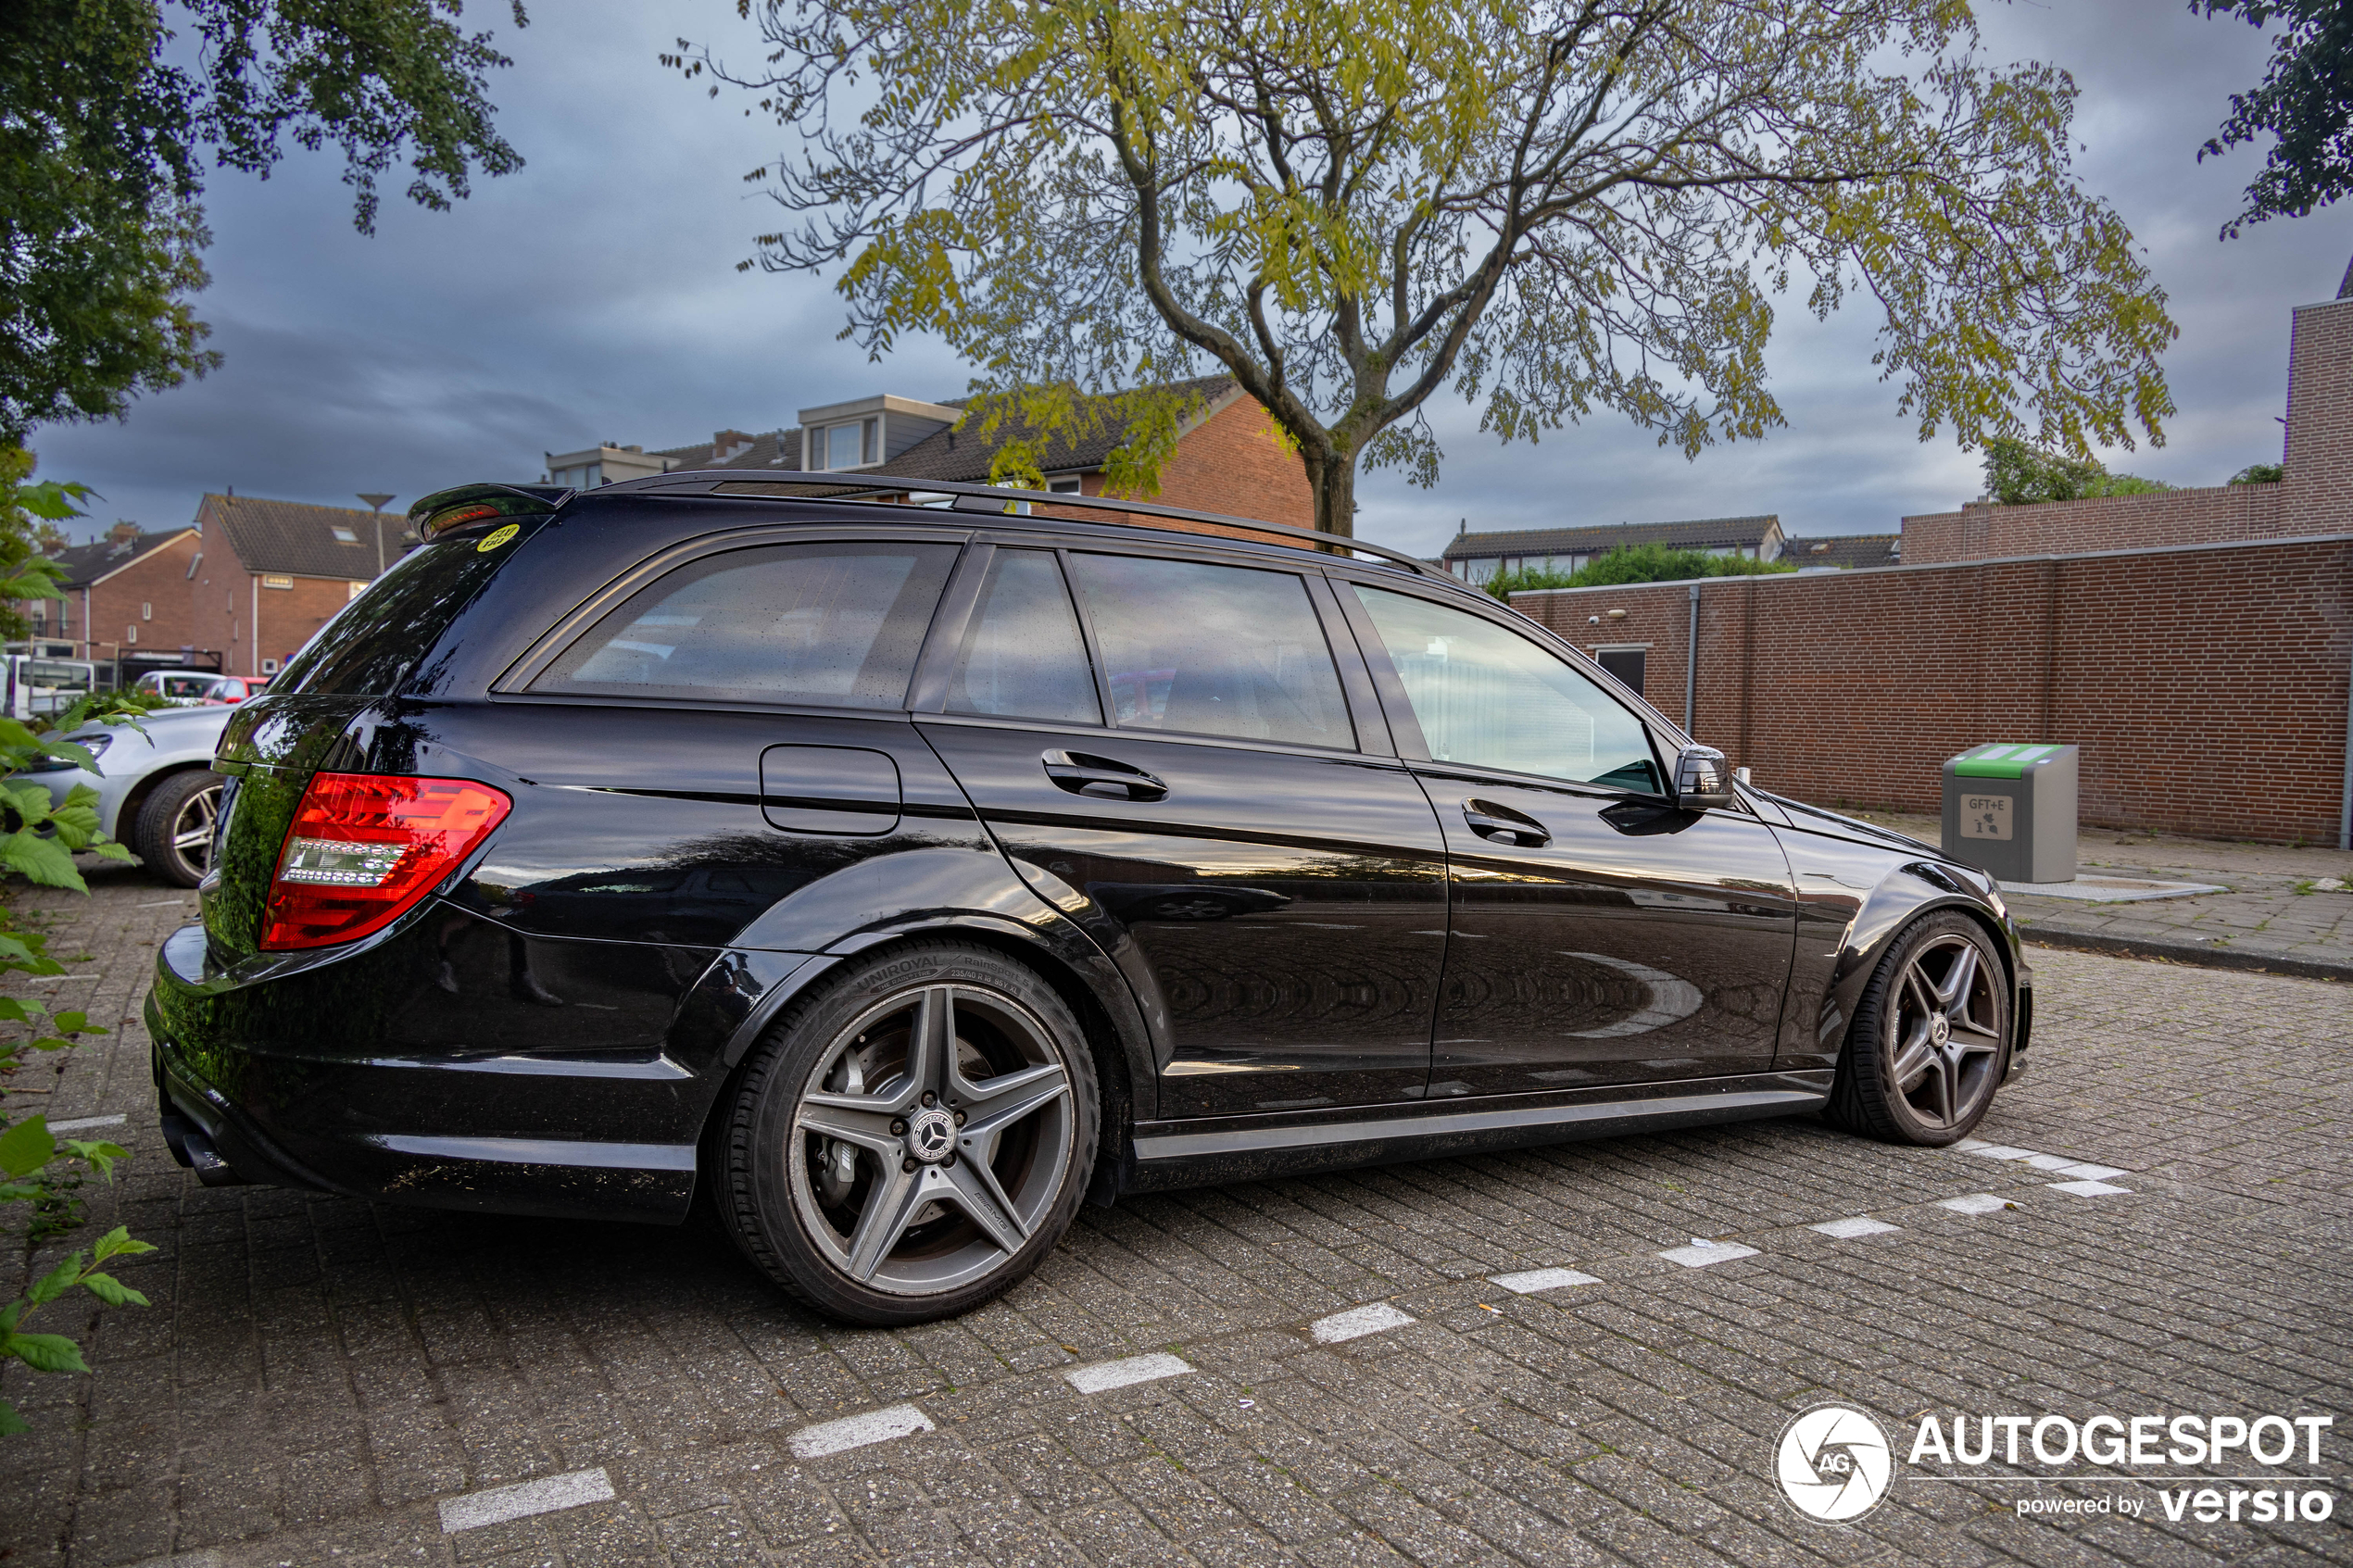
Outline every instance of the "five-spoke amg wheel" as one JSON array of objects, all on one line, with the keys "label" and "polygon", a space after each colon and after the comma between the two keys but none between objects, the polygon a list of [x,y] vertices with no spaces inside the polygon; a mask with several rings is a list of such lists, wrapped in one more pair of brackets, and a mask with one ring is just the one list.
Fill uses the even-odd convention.
[{"label": "five-spoke amg wheel", "polygon": [[1894,1142],[1939,1147],[1957,1142],[1980,1121],[2007,1069],[2011,1034],[2009,993],[2000,957],[1982,927],[1964,915],[1938,913],[1918,922],[1898,938],[1875,972],[1856,1010],[1828,1110],[1832,1119],[1851,1130]]},{"label": "five-spoke amg wheel", "polygon": [[195,887],[209,869],[224,783],[221,775],[197,769],[167,776],[142,804],[132,831],[132,847],[148,870],[166,883],[183,887]]},{"label": "five-spoke amg wheel", "polygon": [[929,942],[869,960],[797,1004],[746,1062],[717,1153],[720,1210],[739,1245],[770,1276],[814,1307],[872,1324],[909,1323],[962,1311],[1002,1291],[1036,1266],[1066,1227],[1091,1174],[1099,1112],[1092,1062],[1067,1005],[1032,972],[988,949]]}]

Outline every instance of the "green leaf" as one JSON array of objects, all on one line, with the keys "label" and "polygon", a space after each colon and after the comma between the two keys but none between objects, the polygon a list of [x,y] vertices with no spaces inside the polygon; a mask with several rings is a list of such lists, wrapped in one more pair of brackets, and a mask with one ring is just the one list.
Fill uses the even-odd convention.
[{"label": "green leaf", "polygon": [[43,837],[27,829],[20,829],[0,842],[0,862],[39,884],[87,891],[85,883],[73,864],[69,850],[55,839]]},{"label": "green leaf", "polygon": [[88,1023],[86,1013],[77,1010],[51,1013],[49,1020],[50,1027],[69,1035],[85,1031],[94,1032]]},{"label": "green leaf", "polygon": [[37,1306],[57,1298],[71,1287],[84,1265],[83,1255],[76,1251],[33,1285],[27,1297],[30,1305]]},{"label": "green leaf", "polygon": [[0,1337],[0,1357],[14,1356],[34,1371],[45,1373],[86,1373],[90,1370],[77,1344],[66,1336],[50,1334],[10,1334]]},{"label": "green leaf", "polygon": [[140,1291],[123,1285],[109,1274],[94,1273],[84,1277],[80,1283],[107,1304],[117,1306],[147,1306],[152,1303]]},{"label": "green leaf", "polygon": [[56,1140],[47,1129],[44,1115],[35,1115],[0,1134],[0,1171],[12,1177],[21,1178],[42,1169],[56,1156]]},{"label": "green leaf", "polygon": [[133,854],[125,845],[111,839],[104,839],[87,846],[89,850],[107,859],[128,863],[134,859]]},{"label": "green leaf", "polygon": [[103,1261],[115,1256],[134,1256],[157,1250],[153,1245],[132,1238],[128,1235],[127,1227],[119,1225],[109,1232],[95,1244],[93,1261]]},{"label": "green leaf", "polygon": [[0,1398],[0,1436],[21,1435],[32,1430],[7,1400]]},{"label": "green leaf", "polygon": [[23,1022],[39,1015],[34,1011],[29,1010],[16,997],[0,997],[0,1022]]},{"label": "green leaf", "polygon": [[111,1179],[112,1167],[117,1160],[127,1158],[127,1151],[120,1145],[104,1141],[86,1142],[69,1139],[64,1141],[63,1147],[71,1155],[88,1161],[102,1175]]}]

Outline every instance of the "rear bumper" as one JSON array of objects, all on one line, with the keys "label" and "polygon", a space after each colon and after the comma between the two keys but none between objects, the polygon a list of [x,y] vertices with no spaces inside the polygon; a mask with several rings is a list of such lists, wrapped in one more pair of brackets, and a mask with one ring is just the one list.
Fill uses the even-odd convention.
[{"label": "rear bumper", "polygon": [[[184,927],[162,945],[145,1009],[164,1130],[174,1154],[213,1185],[244,1181],[431,1207],[532,1215],[677,1223],[694,1193],[697,1137],[721,1073],[673,1060],[662,1047],[690,1003],[696,977],[675,951],[603,943],[535,943],[530,1001],[468,994],[484,958],[503,977],[510,934],[445,906],[392,940],[333,962],[220,971],[208,963],[203,928]],[[634,1032],[610,1021],[624,992],[637,995],[636,1039],[621,1048],[554,1053],[547,1043],[575,1031]],[[526,1040],[501,1025],[506,1003],[548,1010]]]}]

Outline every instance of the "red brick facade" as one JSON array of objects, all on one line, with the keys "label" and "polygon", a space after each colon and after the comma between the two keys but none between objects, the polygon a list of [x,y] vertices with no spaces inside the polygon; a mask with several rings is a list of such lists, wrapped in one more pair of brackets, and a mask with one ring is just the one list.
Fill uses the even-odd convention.
[{"label": "red brick facade", "polygon": [[45,608],[52,620],[49,633],[75,641],[77,657],[105,663],[126,652],[208,647],[192,604],[189,568],[203,547],[201,535],[191,530],[84,587],[73,589],[64,602],[51,601]]},{"label": "red brick facade", "polygon": [[275,672],[352,596],[354,583],[364,588],[364,579],[332,579],[247,571],[234,555],[223,549],[217,560],[208,556],[191,587],[194,621],[210,640],[200,645],[222,649],[225,673],[255,675]]},{"label": "red brick facade", "polygon": [[[2336,843],[2347,754],[2348,664],[2353,662],[2353,538],[2183,547],[2040,559],[1711,581],[1702,584],[1695,735],[1754,769],[1759,785],[1814,802],[1928,811],[1939,808],[1942,761],[1972,745],[1999,741],[2057,741],[2082,746],[2082,822],[2272,842]],[[1672,718],[1683,717],[1690,583],[1516,594],[1513,603],[1580,647],[1647,644],[1646,696]]]},{"label": "red brick facade", "polygon": [[[1160,504],[1261,519],[1309,529],[1314,526],[1314,497],[1300,458],[1283,449],[1263,408],[1247,396],[1237,396],[1180,436],[1176,450],[1162,468],[1158,494],[1133,498]],[[1268,536],[1175,519],[1138,519],[1141,522],[1176,531],[1227,534],[1265,543]],[[1095,521],[1116,521],[1119,514],[1039,507],[1039,515],[1065,515]],[[1103,472],[1095,470],[1080,475],[1082,495],[1103,495]]]}]

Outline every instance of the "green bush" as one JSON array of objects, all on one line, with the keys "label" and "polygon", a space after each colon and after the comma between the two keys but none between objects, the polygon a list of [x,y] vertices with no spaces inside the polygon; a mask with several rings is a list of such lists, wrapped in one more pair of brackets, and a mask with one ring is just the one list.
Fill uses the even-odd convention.
[{"label": "green bush", "polygon": [[1512,573],[1499,573],[1482,585],[1489,594],[1506,602],[1513,592],[1793,572],[1797,569],[1793,562],[1759,560],[1741,556],[1716,556],[1703,550],[1672,548],[1657,543],[1615,548],[1573,572],[1565,573],[1527,567]]},{"label": "green bush", "polygon": [[1995,502],[2007,505],[2165,492],[2173,487],[2163,483],[2127,474],[2109,473],[2096,458],[2076,458],[2037,449],[2018,439],[1998,437],[1987,440],[1984,448],[1988,493]]},{"label": "green bush", "polygon": [[2227,483],[2233,485],[2283,483],[2284,478],[2284,463],[2257,463],[2249,465],[2232,476]]}]

